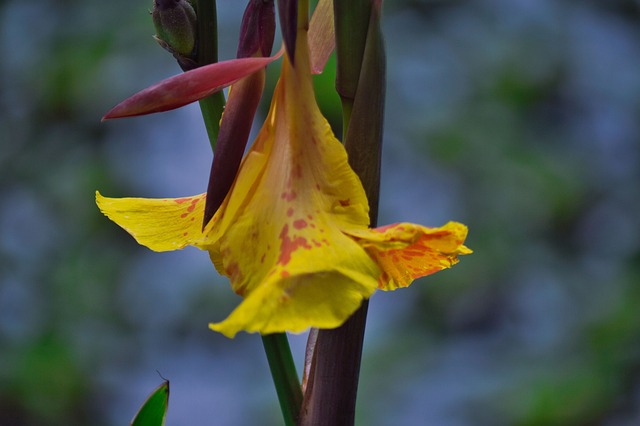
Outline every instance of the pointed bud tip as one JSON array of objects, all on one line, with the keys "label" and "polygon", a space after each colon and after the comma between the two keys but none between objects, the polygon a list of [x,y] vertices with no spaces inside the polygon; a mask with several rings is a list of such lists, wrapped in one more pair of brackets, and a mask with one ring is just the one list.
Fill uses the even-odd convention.
[{"label": "pointed bud tip", "polygon": [[281,27],[282,36],[286,49],[287,54],[291,63],[294,64],[297,32],[297,25],[298,5],[297,0],[278,0],[278,11]]},{"label": "pointed bud tip", "polygon": [[275,13],[273,0],[250,0],[244,14],[241,26],[239,42],[237,53],[238,58],[257,56],[268,57],[271,53],[275,32]]},{"label": "pointed bud tip", "polygon": [[118,104],[104,115],[103,120],[136,116],[166,111],[178,108],[208,96],[263,68],[284,54],[282,49],[273,56],[262,58],[255,57],[230,60],[203,66],[166,79],[137,93]]}]

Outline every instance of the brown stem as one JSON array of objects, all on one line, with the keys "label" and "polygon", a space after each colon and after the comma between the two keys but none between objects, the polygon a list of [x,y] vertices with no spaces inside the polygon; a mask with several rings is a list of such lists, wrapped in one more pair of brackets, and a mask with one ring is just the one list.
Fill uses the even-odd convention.
[{"label": "brown stem", "polygon": [[[348,45],[347,41],[356,42],[363,40],[361,62],[354,73],[353,65],[341,68],[338,64],[338,88],[342,98],[345,121],[345,147],[349,155],[349,163],[361,180],[369,201],[371,226],[376,226],[378,208],[382,138],[386,81],[385,56],[380,27],[380,1],[371,2],[359,0],[352,2],[334,1],[335,12],[338,61],[353,61],[358,47],[341,50],[340,46]],[[340,328],[329,330],[319,330],[303,401],[299,426],[353,426],[355,419],[355,408],[368,302],[364,301],[361,307]],[[344,21],[344,17],[363,19],[363,13],[368,25]],[[355,28],[360,28],[367,33],[365,38],[349,34]],[[349,88],[354,90],[350,95]]]},{"label": "brown stem", "polygon": [[364,301],[361,307],[339,329],[319,330],[301,411],[300,426],[350,426],[354,424],[355,416],[355,404],[366,318],[368,306],[368,301]]}]

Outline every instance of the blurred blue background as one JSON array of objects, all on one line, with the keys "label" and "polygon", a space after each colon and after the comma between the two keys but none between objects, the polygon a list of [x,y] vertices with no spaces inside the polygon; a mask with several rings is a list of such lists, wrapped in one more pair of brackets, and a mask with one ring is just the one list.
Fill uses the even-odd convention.
[{"label": "blurred blue background", "polygon": [[[388,54],[388,93],[380,224],[408,220],[435,226],[454,219],[469,225],[468,246],[476,251],[451,270],[417,281],[410,289],[374,295],[371,303],[359,393],[358,425],[498,426],[503,425],[640,425],[640,2],[636,0],[396,0],[386,2],[384,22]],[[156,370],[172,381],[168,425],[279,425],[281,417],[258,335],[241,334],[233,341],[207,330],[207,322],[223,319],[240,300],[214,271],[205,253],[195,250],[158,254],[144,249],[100,214],[93,202],[96,189],[109,196],[174,197],[205,191],[211,156],[197,106],[143,118],[101,123],[99,118],[116,103],[140,89],[179,72],[177,65],[151,38],[150,1],[3,0],[0,7],[0,426],[127,425],[147,394],[162,381]],[[233,58],[244,1],[218,0],[223,58]],[[340,118],[338,99],[330,95],[333,75],[329,69],[318,81],[322,106],[334,123]],[[297,361],[301,365],[305,335],[290,337]],[[269,68],[271,86],[279,66]]]}]

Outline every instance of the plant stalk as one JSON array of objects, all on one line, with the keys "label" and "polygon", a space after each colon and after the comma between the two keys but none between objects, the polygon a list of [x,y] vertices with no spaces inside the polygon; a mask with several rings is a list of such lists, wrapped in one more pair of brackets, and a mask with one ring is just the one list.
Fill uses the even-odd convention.
[{"label": "plant stalk", "polygon": [[[197,57],[198,66],[207,65],[218,61],[217,24],[216,0],[196,0],[196,9],[198,26]],[[210,96],[199,101],[201,111],[212,150],[214,151],[219,132],[220,121],[225,105],[225,100],[223,92],[218,92]]]},{"label": "plant stalk", "polygon": [[302,392],[298,376],[291,353],[287,337],[285,333],[274,333],[276,334],[263,335],[262,340],[265,350],[276,389],[280,405],[286,426],[295,426],[299,416],[300,408],[302,401]]},{"label": "plant stalk", "polygon": [[[337,72],[336,88],[342,100],[344,137],[345,147],[349,156],[349,163],[361,180],[369,201],[370,226],[376,226],[377,220],[380,178],[381,151],[386,81],[384,49],[380,29],[380,12],[381,2],[376,0],[352,0],[347,2],[334,0],[334,13],[338,67]],[[319,330],[313,355],[302,407],[299,426],[353,426],[355,419],[355,408],[368,304],[366,299],[357,311],[339,328],[328,330]]]}]

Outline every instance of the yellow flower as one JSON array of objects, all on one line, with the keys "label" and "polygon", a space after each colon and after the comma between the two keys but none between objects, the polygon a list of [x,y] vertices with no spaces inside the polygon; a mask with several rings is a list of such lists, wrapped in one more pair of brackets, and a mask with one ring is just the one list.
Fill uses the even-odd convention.
[{"label": "yellow flower", "polygon": [[389,290],[408,286],[414,279],[449,267],[458,262],[458,255],[472,253],[463,244],[468,230],[463,224],[451,222],[440,228],[429,228],[405,222],[369,230],[368,202],[359,179],[347,163],[347,154],[317,107],[313,90],[306,37],[298,37],[294,68],[285,56],[280,78],[274,93],[269,114],[255,142],[243,161],[231,190],[211,221],[201,230],[206,194],[177,199],[107,198],[97,193],[97,204],[104,214],[134,236],[139,243],[157,251],[178,250],[190,245],[208,251],[217,271],[229,277],[233,290],[245,299],[224,321],[209,326],[231,338],[239,331],[270,333],[287,331],[300,332],[310,327],[333,328],[340,326],[376,289]]}]

